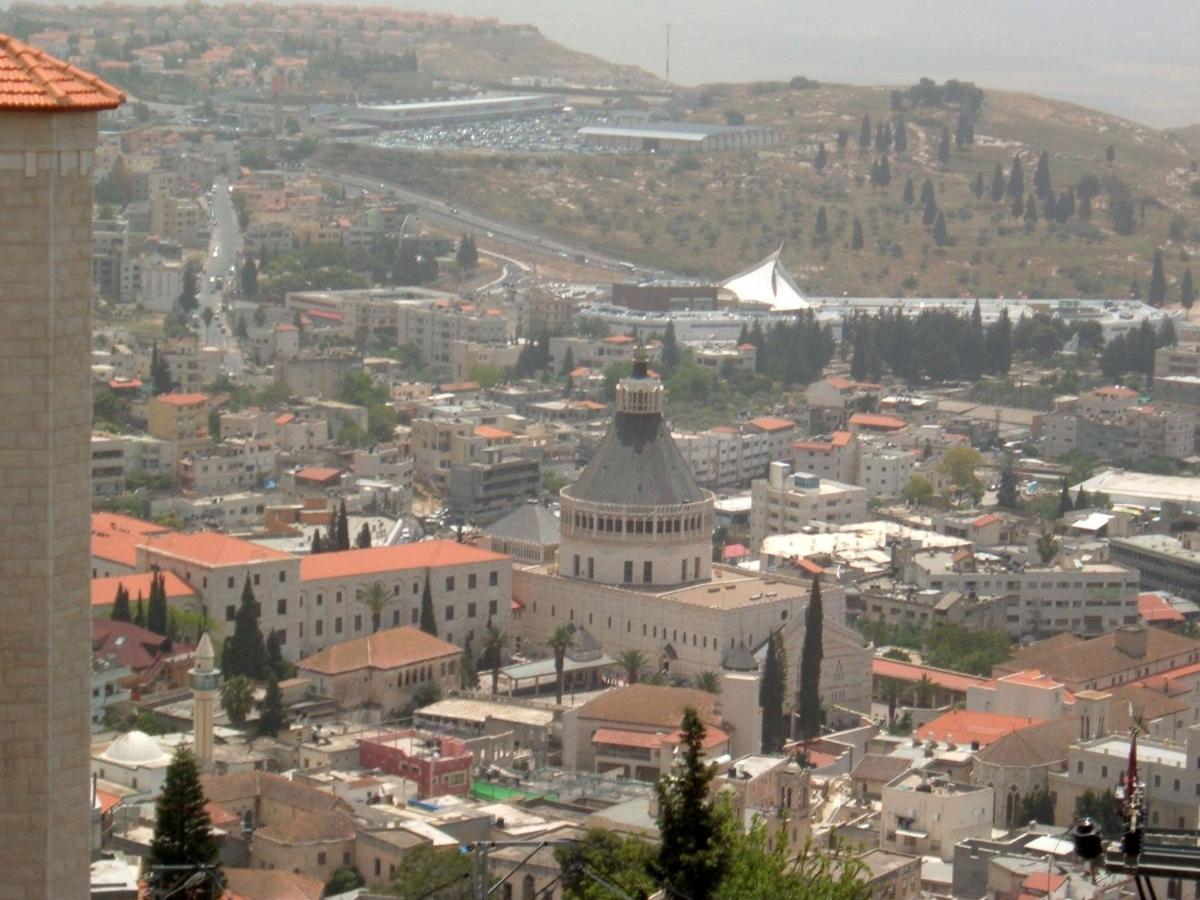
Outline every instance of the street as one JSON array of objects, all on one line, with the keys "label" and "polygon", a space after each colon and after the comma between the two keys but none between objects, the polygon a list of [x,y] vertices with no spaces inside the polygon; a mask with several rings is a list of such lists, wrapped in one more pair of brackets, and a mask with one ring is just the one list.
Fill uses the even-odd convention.
[{"label": "street", "polygon": [[233,205],[228,180],[224,177],[217,177],[209,198],[209,210],[212,221],[209,250],[200,274],[199,299],[202,308],[210,308],[214,315],[205,329],[205,343],[222,349],[225,354],[225,369],[233,377],[241,376],[243,369],[242,355],[236,340],[230,339],[234,324],[222,311],[224,291],[217,281],[229,288],[236,288],[240,261],[241,239],[236,212]]}]

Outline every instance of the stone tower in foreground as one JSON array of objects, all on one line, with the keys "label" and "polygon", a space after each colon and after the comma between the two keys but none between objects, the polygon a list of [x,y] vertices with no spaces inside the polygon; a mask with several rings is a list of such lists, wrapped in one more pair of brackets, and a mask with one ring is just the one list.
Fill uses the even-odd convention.
[{"label": "stone tower in foreground", "polygon": [[213,735],[215,704],[220,684],[220,670],[214,668],[214,651],[209,635],[206,631],[202,636],[195,652],[195,664],[190,673],[193,701],[193,741],[195,758],[202,771],[206,771],[211,767],[213,754]]},{"label": "stone tower in foreground", "polygon": [[118,107],[124,95],[95,77],[0,34],[0,586],[0,784],[5,800],[0,806],[0,863],[6,898],[85,898],[89,892],[90,492],[89,308],[91,288],[92,170],[98,111]]}]

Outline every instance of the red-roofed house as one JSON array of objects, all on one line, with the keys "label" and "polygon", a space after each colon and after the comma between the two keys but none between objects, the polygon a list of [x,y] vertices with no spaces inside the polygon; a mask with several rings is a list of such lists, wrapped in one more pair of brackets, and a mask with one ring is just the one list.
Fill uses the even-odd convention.
[{"label": "red-roofed house", "polygon": [[203,446],[209,442],[208,413],[214,406],[214,399],[203,393],[177,394],[160,394],[151,398],[147,405],[147,429],[150,435],[158,439],[175,443],[179,454]]},{"label": "red-roofed house", "polygon": [[[96,616],[109,616],[119,587],[124,586],[133,605],[139,596],[148,601],[154,572],[135,572],[124,575],[95,578],[91,584],[91,615]],[[167,571],[163,579],[169,608],[200,612],[199,594],[187,583],[172,572]]]},{"label": "red-roofed house", "polygon": [[171,529],[150,522],[119,514],[99,512],[91,515],[91,531],[92,578],[136,572],[138,566],[136,547],[150,535],[169,533]]},{"label": "red-roofed house", "polygon": [[1154,592],[1145,592],[1138,595],[1138,613],[1144,620],[1153,625],[1168,626],[1182,624],[1185,620],[1184,615],[1167,601],[1161,594]]},{"label": "red-roofed house", "polygon": [[808,472],[823,478],[828,478],[846,483],[853,483],[857,469],[858,449],[854,436],[849,431],[835,431],[827,437],[821,436],[795,441],[792,445],[792,456],[796,471]]},{"label": "red-roofed house", "polygon": [[894,416],[858,412],[851,415],[848,422],[849,430],[853,433],[863,432],[881,434],[892,434],[905,430],[908,426],[904,420]]},{"label": "red-roofed house", "polygon": [[988,745],[1010,733],[1038,724],[1044,721],[1026,716],[1006,715],[957,709],[938,717],[917,730],[917,736],[922,740],[931,740],[940,743],[952,743],[959,747],[969,747],[977,749]]}]

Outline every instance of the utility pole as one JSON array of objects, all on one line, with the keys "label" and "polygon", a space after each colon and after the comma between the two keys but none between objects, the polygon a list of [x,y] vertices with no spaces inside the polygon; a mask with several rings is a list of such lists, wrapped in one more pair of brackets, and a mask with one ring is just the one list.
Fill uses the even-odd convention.
[{"label": "utility pole", "polygon": [[669,86],[670,83],[670,40],[671,28],[670,23],[666,23],[666,51],[665,74],[665,80]]}]

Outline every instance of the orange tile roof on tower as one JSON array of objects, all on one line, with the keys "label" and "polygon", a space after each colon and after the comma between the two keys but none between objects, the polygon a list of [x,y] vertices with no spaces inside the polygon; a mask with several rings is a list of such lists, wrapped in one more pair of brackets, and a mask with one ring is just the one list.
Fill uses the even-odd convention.
[{"label": "orange tile roof on tower", "polygon": [[368,636],[335,644],[297,662],[298,669],[328,675],[337,675],[369,668],[387,670],[461,653],[457,646],[411,626],[403,626],[381,630]]},{"label": "orange tile roof on tower", "polygon": [[436,540],[395,546],[387,546],[323,553],[304,557],[301,561],[301,581],[307,581],[334,578],[350,578],[405,570],[431,568],[489,562],[510,562],[510,557],[454,541]]},{"label": "orange tile roof on tower", "polygon": [[122,91],[93,75],[9,36],[0,34],[0,110],[15,111],[58,112],[96,111],[116,108],[127,99]]}]

